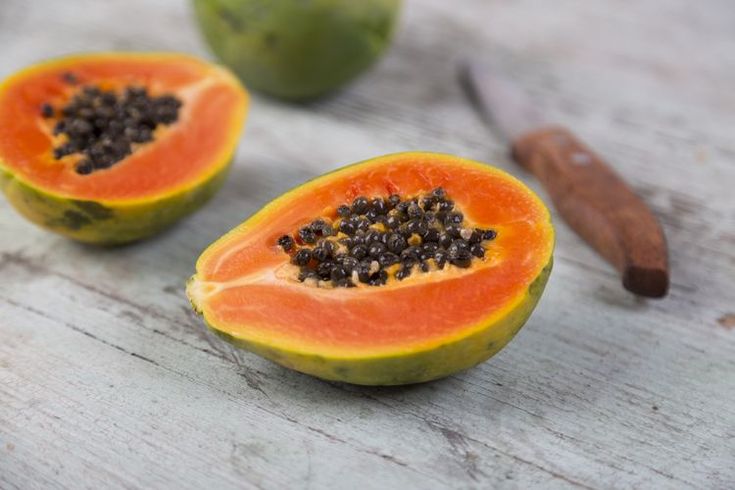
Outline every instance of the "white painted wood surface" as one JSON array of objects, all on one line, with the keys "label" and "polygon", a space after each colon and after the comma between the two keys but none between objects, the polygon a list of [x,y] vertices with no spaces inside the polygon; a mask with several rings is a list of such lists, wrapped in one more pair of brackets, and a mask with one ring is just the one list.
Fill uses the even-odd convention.
[{"label": "white painted wood surface", "polygon": [[[0,489],[69,488],[633,488],[735,488],[735,52],[735,5],[729,0],[556,1],[408,0],[395,46],[378,66],[338,96],[300,108],[256,97],[234,170],[224,189],[205,209],[153,240],[112,251],[82,246],[34,228],[0,201]],[[473,52],[500,60],[550,116],[570,126],[611,162],[646,198],[662,221],[670,242],[673,285],[669,297],[661,301],[638,300],[622,290],[614,272],[559,221],[555,270],[540,306],[516,340],[488,363],[440,382],[402,388],[363,388],[326,383],[279,367],[213,339],[189,309],[182,288],[201,249],[267,201],[307,178],[346,163],[389,152],[410,149],[443,151],[492,162],[537,185],[506,158],[504,144],[482,126],[455,84],[455,62]],[[172,0],[80,1],[1,0],[0,5],[0,77],[35,61],[67,52],[104,49],[181,50],[206,55],[186,3]]]}]

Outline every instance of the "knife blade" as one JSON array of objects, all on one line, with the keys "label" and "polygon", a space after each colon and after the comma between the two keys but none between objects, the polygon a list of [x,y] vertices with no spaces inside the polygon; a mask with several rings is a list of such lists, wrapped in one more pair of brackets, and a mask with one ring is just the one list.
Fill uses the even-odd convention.
[{"label": "knife blade", "polygon": [[620,272],[624,288],[638,295],[656,298],[666,296],[669,285],[668,253],[665,236],[659,222],[648,207],[611,167],[585,145],[568,129],[548,122],[517,86],[492,65],[473,60],[464,63],[460,68],[460,81],[471,102],[486,122],[493,124],[509,142],[513,159],[536,176],[545,188],[563,219],[589,244]]}]

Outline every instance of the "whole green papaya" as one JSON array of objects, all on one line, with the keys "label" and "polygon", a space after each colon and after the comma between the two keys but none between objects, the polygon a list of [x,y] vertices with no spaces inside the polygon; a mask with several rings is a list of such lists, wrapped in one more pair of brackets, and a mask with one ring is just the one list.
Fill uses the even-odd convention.
[{"label": "whole green papaya", "polygon": [[281,98],[294,100],[314,98],[336,89],[352,79],[376,61],[390,43],[401,0],[193,0],[195,13],[204,36],[215,54],[242,78],[247,87]]}]

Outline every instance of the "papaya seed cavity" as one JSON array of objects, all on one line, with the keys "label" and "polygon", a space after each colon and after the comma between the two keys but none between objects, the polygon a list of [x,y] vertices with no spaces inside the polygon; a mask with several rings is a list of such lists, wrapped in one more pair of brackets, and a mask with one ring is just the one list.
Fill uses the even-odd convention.
[{"label": "papaya seed cavity", "polygon": [[[52,131],[55,136],[61,136],[61,142],[53,148],[53,156],[57,161],[69,155],[82,155],[76,166],[76,172],[81,175],[88,175],[95,171],[108,168],[122,160],[135,151],[136,146],[153,141],[155,128],[177,122],[182,104],[181,100],[172,95],[151,96],[145,87],[129,86],[119,93],[112,90],[105,90],[93,85],[86,85],[77,88],[74,96],[63,106],[56,108],[49,103],[42,104],[40,110],[41,116],[54,124]],[[71,73],[65,73],[62,77],[66,83],[76,85],[78,79]]]},{"label": "papaya seed cavity", "polygon": [[291,263],[299,268],[298,280],[310,286],[341,287],[353,287],[358,283],[378,287],[392,280],[404,280],[416,271],[427,273],[445,268],[448,264],[460,268],[470,268],[475,261],[483,259],[490,242],[496,238],[497,232],[491,229],[481,229],[468,225],[464,216],[442,187],[437,187],[430,192],[409,198],[394,194],[387,197],[378,196],[374,197],[358,196],[352,202],[338,205],[334,216],[318,218],[289,234],[284,234],[277,239],[277,245],[290,256]]}]

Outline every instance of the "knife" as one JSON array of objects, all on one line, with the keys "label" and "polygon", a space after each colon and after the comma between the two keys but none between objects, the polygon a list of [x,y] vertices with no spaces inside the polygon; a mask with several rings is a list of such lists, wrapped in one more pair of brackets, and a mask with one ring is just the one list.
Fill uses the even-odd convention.
[{"label": "knife", "polygon": [[467,95],[485,120],[494,124],[509,141],[513,159],[537,177],[545,188],[562,217],[574,230],[620,272],[624,288],[638,295],[656,298],[666,296],[669,284],[668,255],[666,241],[660,224],[648,207],[612,169],[566,128],[547,122],[518,87],[491,65],[470,61],[461,66],[460,79]]}]

